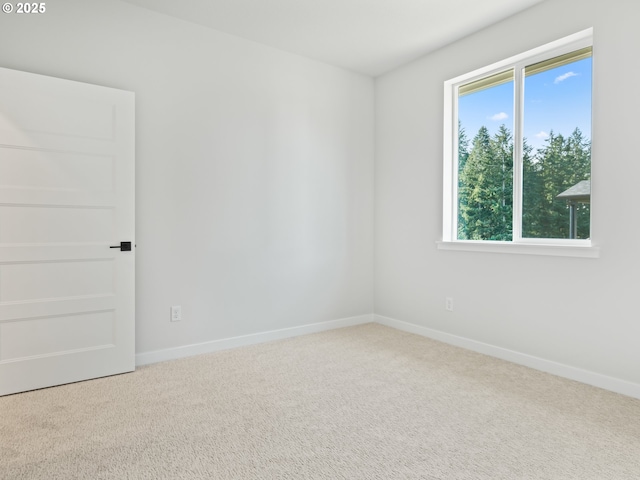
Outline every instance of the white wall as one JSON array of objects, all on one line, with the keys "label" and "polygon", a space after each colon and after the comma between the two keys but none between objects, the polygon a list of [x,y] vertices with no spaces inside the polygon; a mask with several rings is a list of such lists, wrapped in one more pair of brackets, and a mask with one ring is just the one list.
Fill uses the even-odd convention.
[{"label": "white wall", "polygon": [[[640,223],[637,219],[640,166],[636,143],[640,127],[640,97],[632,87],[640,76],[640,66],[636,60],[640,34],[637,24],[640,6],[636,0],[552,0],[542,4],[376,79],[375,309],[379,315],[476,342],[530,356],[592,373],[631,383],[631,390],[640,396],[640,318],[638,302],[640,295]],[[435,247],[441,237],[442,205],[443,82],[450,78],[576,32],[594,26],[593,168],[593,239],[601,248],[601,258],[595,259],[442,251]],[[454,297],[455,312],[445,312],[445,295]]]},{"label": "white wall", "polygon": [[[373,130],[374,80],[116,1],[60,0],[48,3],[45,15],[0,15],[0,66],[128,90],[136,92],[137,164],[137,353],[372,313],[373,303]],[[184,322],[169,323],[169,305],[182,305]]]}]

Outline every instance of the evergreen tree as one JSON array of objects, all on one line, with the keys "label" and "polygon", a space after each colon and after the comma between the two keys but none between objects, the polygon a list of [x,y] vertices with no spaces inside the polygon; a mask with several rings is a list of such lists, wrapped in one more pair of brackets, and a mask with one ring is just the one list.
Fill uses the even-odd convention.
[{"label": "evergreen tree", "polygon": [[459,173],[463,169],[465,165],[469,155],[469,140],[466,134],[464,127],[462,127],[460,120],[458,123],[458,163]]},{"label": "evergreen tree", "polygon": [[460,179],[462,171],[467,161],[469,154],[469,141],[466,135],[466,132],[462,126],[460,121],[458,121],[458,200],[458,226],[457,239],[468,239],[464,221],[463,220],[461,212],[466,208],[467,202],[466,191],[460,188],[462,184]]},{"label": "evergreen tree", "polygon": [[532,147],[528,145],[525,137],[523,152],[522,189],[523,203],[522,236],[525,238],[540,238],[544,236],[541,220],[544,216],[544,189],[541,172],[541,168],[536,156],[532,155]]},{"label": "evergreen tree", "polygon": [[[572,169],[571,186],[572,186],[583,180],[591,180],[591,148],[590,141],[585,139],[580,129],[576,128],[567,141],[567,159],[572,165]],[[590,238],[590,203],[581,203],[577,205],[577,238]]]},{"label": "evergreen tree", "polygon": [[[552,131],[546,141],[545,146],[539,149],[532,161],[523,163],[523,236],[531,238],[569,238],[569,206],[566,200],[557,198],[558,195],[582,180],[589,180],[591,169],[591,153],[589,144],[578,128],[567,138]],[[578,213],[578,237],[585,238],[589,236],[589,204],[580,204],[577,209]]]},{"label": "evergreen tree", "polygon": [[[531,214],[529,218],[531,228],[530,232],[523,229],[530,237],[555,238],[569,238],[570,219],[568,202],[556,196],[581,181],[590,179],[590,147],[580,131],[576,128],[570,137],[566,138],[559,134],[550,133],[545,146],[537,152],[535,162],[537,181],[541,184],[542,192],[537,184],[535,192],[540,198],[531,198],[529,194],[524,197],[532,204],[536,206],[531,209]],[[585,238],[589,236],[589,204],[583,204],[578,207],[578,237]]]},{"label": "evergreen tree", "polygon": [[471,150],[459,176],[459,195],[462,200],[459,204],[459,212],[461,229],[465,236],[460,238],[475,240],[510,240],[512,236],[513,160],[513,149],[512,136],[503,124],[492,140],[486,127],[482,126],[473,140]]},{"label": "evergreen tree", "polygon": [[491,141],[493,180],[492,194],[495,230],[491,236],[491,240],[511,240],[512,236],[513,216],[513,139],[511,134],[505,125],[501,125],[498,131]]},{"label": "evergreen tree", "polygon": [[[459,126],[458,189],[458,238],[473,240],[511,240],[513,220],[513,137],[503,124],[494,136],[490,137],[487,127],[481,127],[472,142],[471,150],[464,129]],[[590,180],[591,156],[590,143],[578,128],[568,138],[551,132],[543,147],[533,154],[525,138],[523,143],[522,186],[523,202],[522,235],[526,238],[569,238],[569,206],[567,200],[556,198],[559,194],[583,180]],[[577,238],[588,238],[590,234],[590,205],[586,203],[577,205]]]}]

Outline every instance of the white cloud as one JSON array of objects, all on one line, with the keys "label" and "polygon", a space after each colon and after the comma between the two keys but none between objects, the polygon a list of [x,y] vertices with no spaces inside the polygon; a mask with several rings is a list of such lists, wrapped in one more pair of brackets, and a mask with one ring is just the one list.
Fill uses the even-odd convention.
[{"label": "white cloud", "polygon": [[489,120],[497,121],[506,119],[508,117],[507,113],[503,112],[501,112],[487,118],[491,119]]},{"label": "white cloud", "polygon": [[549,134],[543,131],[541,131],[535,135],[535,137],[541,139],[545,139],[549,137]]},{"label": "white cloud", "polygon": [[571,77],[579,75],[571,70],[570,72],[568,72],[555,78],[554,83],[557,84]]}]

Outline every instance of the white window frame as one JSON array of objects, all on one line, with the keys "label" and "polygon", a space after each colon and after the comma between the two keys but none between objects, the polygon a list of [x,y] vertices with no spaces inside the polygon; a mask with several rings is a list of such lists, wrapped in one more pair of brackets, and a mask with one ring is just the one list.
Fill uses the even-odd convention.
[{"label": "white window frame", "polygon": [[[591,28],[506,59],[449,80],[444,83],[444,144],[443,179],[443,228],[442,241],[438,242],[438,248],[450,250],[484,251],[496,253],[509,253],[593,257],[599,256],[599,250],[593,242],[593,217],[590,224],[591,230],[591,239],[544,239],[522,238],[522,134],[524,119],[524,111],[523,72],[525,67],[539,62],[593,45],[593,29]],[[514,70],[514,131],[513,234],[513,241],[457,240],[458,203],[458,87],[510,69]]]}]

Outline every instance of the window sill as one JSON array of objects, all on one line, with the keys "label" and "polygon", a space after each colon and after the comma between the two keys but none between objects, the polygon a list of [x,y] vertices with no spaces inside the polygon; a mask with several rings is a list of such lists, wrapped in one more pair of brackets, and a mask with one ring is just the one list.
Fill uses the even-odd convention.
[{"label": "window sill", "polygon": [[518,243],[502,242],[480,241],[437,241],[437,248],[441,250],[466,251],[477,252],[536,255],[591,258],[598,258],[600,254],[600,248],[590,245],[571,245],[549,244]]}]

